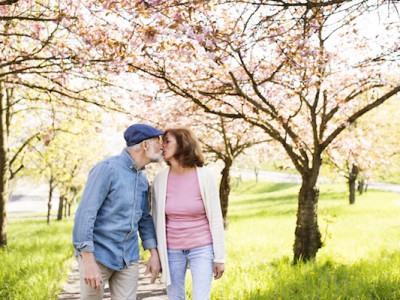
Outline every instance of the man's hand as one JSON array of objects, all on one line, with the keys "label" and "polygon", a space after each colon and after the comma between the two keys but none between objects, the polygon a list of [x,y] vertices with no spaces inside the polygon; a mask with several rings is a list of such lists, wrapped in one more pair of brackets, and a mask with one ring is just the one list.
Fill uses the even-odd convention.
[{"label": "man's hand", "polygon": [[222,263],[214,263],[213,272],[214,274],[214,278],[217,279],[221,278],[224,272],[224,264]]},{"label": "man's hand", "polygon": [[86,284],[94,288],[98,291],[99,291],[102,284],[102,277],[100,269],[95,260],[94,256],[92,252],[81,252],[82,258],[82,263],[84,280],[85,284]]},{"label": "man's hand", "polygon": [[151,273],[151,279],[150,283],[155,283],[159,273],[161,272],[161,268],[160,261],[157,249],[150,249],[151,255],[149,261],[148,261],[146,270],[144,274],[145,275],[149,275],[147,274]]}]

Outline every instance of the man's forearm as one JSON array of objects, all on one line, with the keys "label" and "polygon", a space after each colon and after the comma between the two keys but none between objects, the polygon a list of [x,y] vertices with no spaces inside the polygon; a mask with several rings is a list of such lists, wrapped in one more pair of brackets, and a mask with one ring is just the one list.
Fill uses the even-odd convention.
[{"label": "man's forearm", "polygon": [[158,256],[158,252],[157,248],[152,248],[150,249],[149,250],[151,255],[154,255]]}]

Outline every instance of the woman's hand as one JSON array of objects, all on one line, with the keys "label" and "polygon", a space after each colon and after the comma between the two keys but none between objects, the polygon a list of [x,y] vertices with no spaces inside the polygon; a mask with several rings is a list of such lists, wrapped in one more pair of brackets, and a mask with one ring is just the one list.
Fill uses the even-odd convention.
[{"label": "woman's hand", "polygon": [[214,279],[218,279],[221,278],[224,272],[224,263],[214,263],[213,269]]}]

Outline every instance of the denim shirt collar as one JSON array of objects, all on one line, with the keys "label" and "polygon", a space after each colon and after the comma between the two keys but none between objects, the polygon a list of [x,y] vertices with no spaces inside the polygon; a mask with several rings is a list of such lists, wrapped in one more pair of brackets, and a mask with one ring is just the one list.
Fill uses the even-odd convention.
[{"label": "denim shirt collar", "polygon": [[144,166],[142,169],[138,170],[137,165],[133,158],[131,157],[126,149],[123,149],[121,153],[121,156],[123,160],[126,164],[131,170],[134,170],[138,172],[138,171],[146,169],[145,168]]}]

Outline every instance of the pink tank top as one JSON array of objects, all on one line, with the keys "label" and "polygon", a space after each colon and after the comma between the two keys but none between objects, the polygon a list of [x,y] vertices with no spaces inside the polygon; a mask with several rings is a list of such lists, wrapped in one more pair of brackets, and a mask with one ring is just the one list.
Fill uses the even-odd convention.
[{"label": "pink tank top", "polygon": [[169,249],[182,250],[187,250],[202,246],[208,245],[212,243],[212,239],[208,219],[207,219],[204,205],[201,194],[198,180],[197,171],[194,170],[190,172],[182,174],[178,174],[170,172],[168,176],[166,199],[166,228],[167,246]]}]

